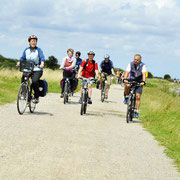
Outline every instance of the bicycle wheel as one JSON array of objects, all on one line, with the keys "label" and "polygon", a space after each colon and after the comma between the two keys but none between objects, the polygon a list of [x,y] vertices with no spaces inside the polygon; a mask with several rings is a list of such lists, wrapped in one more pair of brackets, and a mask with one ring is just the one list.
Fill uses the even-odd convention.
[{"label": "bicycle wheel", "polygon": [[33,88],[30,92],[29,106],[29,109],[32,114],[35,110],[36,106],[36,105],[37,104],[33,103],[33,99],[35,98],[34,96],[34,92]]},{"label": "bicycle wheel", "polygon": [[86,114],[87,108],[87,103],[88,95],[87,91],[85,92],[84,103],[85,101],[84,106],[84,114]]},{"label": "bicycle wheel", "polygon": [[65,83],[64,94],[64,103],[65,105],[68,101],[68,87],[67,83]]},{"label": "bicycle wheel", "polygon": [[133,98],[129,97],[127,108],[126,120],[128,124],[131,120],[132,122],[132,117],[133,119],[132,114],[132,101],[131,103],[132,99]]},{"label": "bicycle wheel", "polygon": [[83,91],[82,98],[81,108],[80,113],[82,115],[86,112],[85,107],[86,102],[85,93],[87,92]]},{"label": "bicycle wheel", "polygon": [[101,101],[104,102],[105,96],[105,88],[104,90],[105,86],[103,81],[101,93]]},{"label": "bicycle wheel", "polygon": [[25,111],[28,103],[28,92],[29,94],[28,85],[26,83],[22,83],[19,89],[17,99],[17,107],[18,113],[22,115]]}]

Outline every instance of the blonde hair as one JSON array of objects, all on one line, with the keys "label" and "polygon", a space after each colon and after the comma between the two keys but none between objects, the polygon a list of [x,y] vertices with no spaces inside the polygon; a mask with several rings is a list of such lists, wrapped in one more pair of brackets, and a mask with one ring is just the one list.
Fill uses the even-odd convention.
[{"label": "blonde hair", "polygon": [[74,54],[74,50],[70,48],[67,50],[67,53],[72,52],[70,53]]}]

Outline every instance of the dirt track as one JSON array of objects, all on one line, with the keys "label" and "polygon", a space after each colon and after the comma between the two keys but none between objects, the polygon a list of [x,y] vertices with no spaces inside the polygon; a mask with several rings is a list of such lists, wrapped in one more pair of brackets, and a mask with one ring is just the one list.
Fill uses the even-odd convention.
[{"label": "dirt track", "polygon": [[165,156],[163,147],[158,146],[158,144],[150,134],[144,130],[138,122],[127,124],[125,118],[126,106],[122,104],[123,90],[118,85],[113,85],[110,92],[110,96],[108,102],[100,103],[100,92],[93,88],[93,104],[88,106],[87,115],[80,117],[80,106],[77,102],[79,99],[79,94],[75,94],[71,99],[69,104],[64,105],[58,94],[49,94],[44,98],[40,99],[40,103],[37,108],[35,114],[26,113],[21,117],[17,112],[16,107],[16,103],[0,106],[0,180],[67,180],[78,180],[82,179],[97,180],[102,180],[106,179],[111,180],[136,180],[179,180],[180,176],[170,159]]}]

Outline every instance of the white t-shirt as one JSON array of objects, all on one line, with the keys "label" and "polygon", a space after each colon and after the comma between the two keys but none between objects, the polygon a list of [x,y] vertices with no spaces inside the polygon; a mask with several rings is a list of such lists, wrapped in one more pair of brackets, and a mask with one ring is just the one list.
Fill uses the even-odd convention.
[{"label": "white t-shirt", "polygon": [[[126,69],[127,72],[130,72],[131,70],[131,63],[129,63]],[[147,72],[147,69],[145,63],[142,68],[142,72]],[[137,67],[138,70],[139,66],[139,64]]]}]

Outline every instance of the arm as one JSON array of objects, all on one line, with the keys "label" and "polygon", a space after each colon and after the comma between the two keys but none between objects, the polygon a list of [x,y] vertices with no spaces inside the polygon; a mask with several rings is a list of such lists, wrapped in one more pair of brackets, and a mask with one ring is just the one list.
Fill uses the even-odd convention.
[{"label": "arm", "polygon": [[142,69],[143,78],[142,82],[143,81],[141,84],[141,86],[145,85],[146,79],[146,75],[147,69],[145,65],[144,65]]},{"label": "arm", "polygon": [[78,78],[82,77],[81,76],[81,72],[82,74],[83,67],[80,67],[79,71],[78,72]]},{"label": "arm", "polygon": [[115,75],[113,63],[114,62],[110,61],[111,63],[111,72],[114,76]]},{"label": "arm", "polygon": [[45,58],[43,52],[39,47],[38,49],[39,56],[40,62],[40,66],[38,67],[43,68],[44,66]]},{"label": "arm", "polygon": [[97,70],[95,70],[96,77],[98,80],[99,76],[99,71]]},{"label": "arm", "polygon": [[115,74],[114,69],[112,67],[111,72],[114,76]]},{"label": "arm", "polygon": [[66,59],[64,58],[62,61],[61,65],[59,69],[63,69],[64,68]]}]

